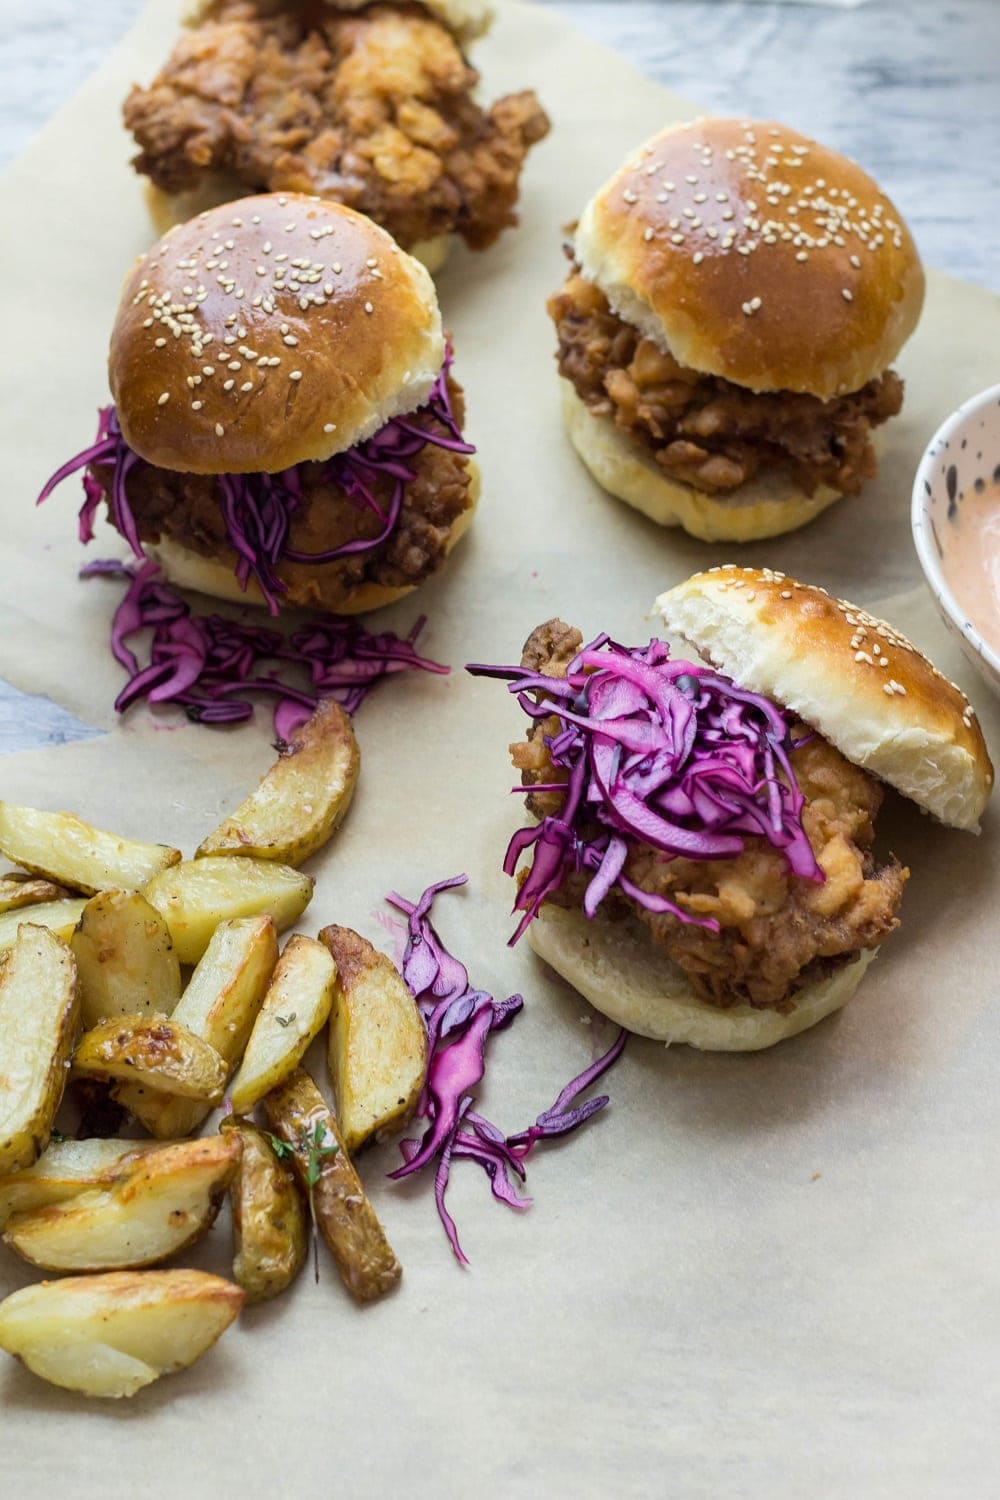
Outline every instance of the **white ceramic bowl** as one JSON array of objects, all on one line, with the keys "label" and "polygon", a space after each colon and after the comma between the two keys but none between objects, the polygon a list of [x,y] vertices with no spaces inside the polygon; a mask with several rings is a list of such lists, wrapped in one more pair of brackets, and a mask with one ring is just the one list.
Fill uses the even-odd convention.
[{"label": "white ceramic bowl", "polygon": [[[988,644],[971,622],[962,599],[962,577],[948,582],[942,563],[952,545],[964,498],[974,493],[978,482],[996,488],[994,478],[1000,465],[1000,384],[967,400],[939,429],[923,455],[914,480],[911,516],[912,535],[921,566],[945,624],[959,639],[964,653],[995,692],[1000,696],[1000,650]],[[1000,645],[1000,609],[995,636]]]}]

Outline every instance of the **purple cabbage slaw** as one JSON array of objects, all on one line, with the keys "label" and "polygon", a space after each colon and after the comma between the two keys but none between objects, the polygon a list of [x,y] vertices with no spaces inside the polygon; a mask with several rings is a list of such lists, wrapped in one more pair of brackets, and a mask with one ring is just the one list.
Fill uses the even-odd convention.
[{"label": "purple cabbage slaw", "polygon": [[576,1104],[577,1098],[611,1067],[623,1050],[628,1036],[623,1029],[610,1049],[566,1086],[550,1108],[542,1112],[532,1125],[507,1136],[474,1109],[475,1090],[484,1078],[488,1037],[510,1025],[524,1007],[520,994],[497,1003],[489,993],[471,988],[466,967],[445,949],[429,918],[437,894],[464,885],[468,877],[462,874],[429,886],[415,904],[393,892],[385,899],[407,917],[407,934],[402,963],[402,975],[415,998],[426,1027],[428,1039],[428,1072],[416,1115],[429,1121],[423,1140],[408,1139],[401,1142],[402,1166],[388,1175],[397,1180],[435,1164],[434,1189],[438,1213],[455,1256],[462,1265],[468,1264],[445,1199],[452,1163],[457,1160],[477,1161],[489,1178],[493,1197],[517,1211],[527,1210],[533,1200],[520,1195],[512,1178],[523,1184],[526,1175],[523,1160],[540,1141],[568,1135],[609,1103],[607,1094]]},{"label": "purple cabbage slaw", "polygon": [[[111,633],[112,652],[130,677],[114,704],[120,714],[144,697],[150,704],[173,703],[185,709],[190,719],[219,726],[248,719],[253,713],[252,696],[275,698],[274,727],[278,740],[287,741],[323,697],[333,697],[352,715],[376,682],[387,676],[411,668],[447,675],[450,668],[418,655],[415,644],[425,621],[421,616],[405,639],[390,632],[372,634],[354,617],[316,617],[286,635],[274,629],[242,623],[218,614],[199,615],[169,586],[158,578],[159,567],[151,560],[134,569],[116,561],[100,560],[81,568],[81,577],[107,576],[127,579],[128,587],[115,612]],[[148,665],[141,667],[130,642],[137,633],[151,630]]]},{"label": "purple cabbage slaw", "polygon": [[[391,419],[374,436],[327,460],[321,479],[336,485],[362,509],[371,509],[382,524],[376,537],[358,539],[319,553],[307,553],[287,545],[291,521],[303,500],[300,470],[297,466],[278,473],[221,474],[216,477],[228,541],[236,555],[235,574],[243,590],[254,578],[272,615],[279,613],[279,599],[287,590],[276,571],[283,560],[318,565],[374,548],[386,540],[398,522],[407,484],[417,477],[410,461],[429,445],[470,456],[476,449],[465,441],[452,411],[448,380],[454,352],[447,343],[444,362],[425,403],[413,414]],[[43,503],[63,480],[83,468],[85,499],[79,514],[79,538],[85,544],[94,538],[94,519],[105,490],[92,471],[96,467],[110,467],[109,517],[139,561],[145,558],[126,490],[127,475],[145,462],[126,444],[113,405],[101,409],[95,442],[62,465],[44,486],[36,503]],[[379,478],[392,480],[392,493],[385,511],[372,491]],[[430,432],[415,419],[430,415],[445,432]]]},{"label": "purple cabbage slaw", "polygon": [[572,872],[591,871],[583,902],[584,913],[592,918],[613,886],[646,909],[718,932],[718,921],[692,915],[664,897],[639,888],[623,873],[630,845],[641,840],[667,858],[726,859],[742,854],[748,837],[762,837],[782,853],[792,874],[819,883],[824,879],[801,821],[804,801],[788,757],[795,743],[787,715],[767,698],[742,689],[724,675],[700,663],[671,658],[668,644],[654,639],[644,648],[622,647],[603,634],[577,653],[563,678],[553,678],[522,667],[469,664],[470,674],[507,680],[525,713],[535,721],[555,716],[559,730],[543,736],[553,765],[566,776],[546,785],[515,787],[513,792],[556,791],[565,794],[559,812],[513,834],[502,868],[513,876],[522,855],[530,849],[532,862],[515,898],[514,911],[524,914],[509,942],[515,944],[543,904]]}]

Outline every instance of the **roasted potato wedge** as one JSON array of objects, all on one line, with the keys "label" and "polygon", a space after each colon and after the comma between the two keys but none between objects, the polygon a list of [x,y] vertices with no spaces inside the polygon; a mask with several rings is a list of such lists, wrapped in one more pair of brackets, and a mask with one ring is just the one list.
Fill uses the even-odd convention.
[{"label": "roasted potato wedge", "polygon": [[339,1136],[336,1120],[309,1073],[300,1066],[290,1077],[262,1099],[263,1110],[274,1133],[291,1148],[291,1160],[309,1199],[316,1225],[331,1252],[344,1283],[356,1299],[367,1303],[389,1292],[401,1278],[401,1268]]},{"label": "roasted potato wedge", "polygon": [[328,1038],[328,1068],[335,1094],[337,1117],[347,1151],[352,1154],[368,1139],[402,1127],[413,1114],[425,1082],[427,1063],[427,1032],[411,993],[392,961],[353,930],[331,924],[320,932],[320,938],[335,958],[337,974]]},{"label": "roasted potato wedge", "polygon": [[122,1172],[124,1164],[146,1152],[164,1149],[160,1144],[116,1139],[90,1139],[79,1141],[70,1140],[53,1142],[31,1166],[0,1179],[0,1228],[4,1227],[11,1214],[26,1212],[66,1200],[95,1187],[107,1186]]},{"label": "roasted potato wedge", "polygon": [[14,909],[0,915],[0,956],[12,947],[17,937],[20,926],[27,921],[35,926],[47,929],[66,942],[70,940],[86,904],[86,898],[71,898],[43,902],[33,906],[27,911]]},{"label": "roasted potato wedge", "polygon": [[278,1159],[266,1136],[247,1120],[230,1115],[222,1123],[223,1134],[237,1133],[242,1143],[242,1158],[230,1190],[234,1240],[233,1277],[252,1303],[272,1299],[285,1289],[300,1271],[308,1252],[307,1221],[302,1197],[291,1170]]},{"label": "roasted potato wedge", "polygon": [[17,938],[0,966],[0,1176],[28,1167],[47,1146],[55,1114],[62,1098],[79,1012],[75,960],[66,944],[45,928],[22,922]]},{"label": "roasted potato wedge", "polygon": [[288,942],[278,962],[246,1048],[242,1064],[230,1091],[232,1107],[236,1114],[246,1113],[268,1092],[293,1071],[327,1020],[331,1009],[337,972],[335,963],[326,947],[310,937],[295,935]]},{"label": "roasted potato wedge", "polygon": [[[210,1044],[224,1059],[230,1071],[237,1064],[244,1050],[279,955],[273,919],[266,915],[221,922],[171,1017]],[[210,1111],[206,1105],[128,1083],[116,1085],[116,1097],[160,1140],[180,1139],[196,1129]]]},{"label": "roasted potato wedge", "polygon": [[164,917],[137,891],[114,891],[101,892],[86,903],[70,943],[77,963],[83,1024],[89,1029],[108,1017],[141,1013],[172,1013],[181,993],[180,967]]},{"label": "roasted potato wedge", "polygon": [[61,1202],[12,1215],[2,1235],[5,1243],[25,1259],[44,1270],[74,1272],[134,1269],[159,1263],[198,1240],[213,1223],[226,1191],[236,1172],[241,1150],[240,1138],[232,1133],[174,1144],[121,1161],[121,1175],[105,1187],[97,1186]]},{"label": "roasted potato wedge", "polygon": [[83,1035],[73,1055],[73,1068],[78,1075],[129,1082],[154,1088],[159,1092],[203,1102],[210,1106],[221,1103],[229,1070],[225,1061],[215,1049],[176,1019],[163,1016],[134,1015],[115,1017],[101,1023]]},{"label": "roasted potato wedge", "polygon": [[333,699],[322,700],[314,712],[279,753],[279,758],[263,778],[258,788],[198,847],[197,857],[221,854],[243,854],[299,866],[328,841],[346,813],[352,799],[360,770],[360,751],[349,716]]},{"label": "roasted potato wedge", "polygon": [[0,877],[0,914],[45,902],[57,901],[70,897],[71,893],[63,887],[46,880],[19,873],[8,873]]},{"label": "roasted potato wedge", "polygon": [[0,1347],[21,1360],[33,1373],[60,1387],[98,1397],[129,1397],[162,1375],[186,1368],[210,1348],[237,1316],[244,1302],[244,1292],[221,1278],[191,1269],[73,1277],[29,1286],[11,1294],[0,1305]]},{"label": "roasted potato wedge", "polygon": [[139,888],[159,872],[181,861],[180,851],[163,845],[133,842],[92,827],[73,814],[49,812],[0,801],[0,850],[15,864],[29,872],[91,895],[102,890]]},{"label": "roasted potato wedge", "polygon": [[246,857],[219,855],[211,858],[184,862],[163,872],[145,886],[145,895],[166,919],[180,963],[193,965],[201,959],[220,921],[270,914],[279,932],[295,923],[312,898],[314,880],[285,865]]}]

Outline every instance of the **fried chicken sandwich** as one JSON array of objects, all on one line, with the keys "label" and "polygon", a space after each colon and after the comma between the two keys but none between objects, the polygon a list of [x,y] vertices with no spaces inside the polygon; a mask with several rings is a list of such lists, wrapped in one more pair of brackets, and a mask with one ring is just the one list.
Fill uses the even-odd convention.
[{"label": "fried chicken sandwich", "polygon": [[188,27],[150,87],[134,87],[124,105],[125,122],[140,149],[133,164],[150,181],[150,206],[160,229],[199,210],[248,193],[270,190],[316,193],[355,208],[387,228],[399,244],[436,270],[444,260],[451,239],[458,235],[473,249],[487,248],[515,218],[521,170],[529,149],[548,132],[549,122],[531,90],[503,97],[486,110],[473,98],[478,76],[461,49],[490,24],[491,8],[481,0],[387,0],[204,0],[191,8]]},{"label": "fried chicken sandwich", "polygon": [[841,495],[856,495],[877,470],[872,431],[901,410],[903,383],[890,365],[918,322],[925,281],[914,241],[896,208],[858,164],[782,125],[712,118],[668,128],[645,145],[588,203],[574,232],[572,272],[548,306],[557,330],[564,417],[572,443],[599,484],[664,526],[678,525],[704,540],[746,541],[776,535],[806,524]]},{"label": "fried chicken sandwich", "polygon": [[532,632],[519,668],[472,668],[473,672],[507,679],[532,725],[511,749],[535,823],[513,835],[504,865],[508,875],[529,855],[515,904],[531,947],[599,1009],[638,1034],[712,1050],[758,1050],[813,1025],[849,1000],[885,937],[894,929],[908,871],[875,851],[875,821],[887,784],[951,827],[975,830],[993,785],[993,771],[977,720],[966,698],[893,628],[852,605],[772,571],[728,566],[697,575],[659,597],[655,606],[669,632],[695,649],[691,660],[676,656],[662,639],[629,649],[602,636],[585,646],[579,631],[555,619]]},{"label": "fried chicken sandwich", "polygon": [[350,614],[386,605],[412,590],[439,567],[472,518],[479,479],[462,432],[464,397],[455,381],[432,280],[423,265],[398,248],[386,231],[347,207],[294,193],[254,196],[204,213],[174,230],[138,261],[127,279],[111,338],[109,374],[113,405],[103,410],[96,442],[60,468],[39,496],[43,500],[68,473],[85,470],[80,540],[89,541],[100,504],[137,556],[152,555],[176,583],[224,598],[316,608]]}]

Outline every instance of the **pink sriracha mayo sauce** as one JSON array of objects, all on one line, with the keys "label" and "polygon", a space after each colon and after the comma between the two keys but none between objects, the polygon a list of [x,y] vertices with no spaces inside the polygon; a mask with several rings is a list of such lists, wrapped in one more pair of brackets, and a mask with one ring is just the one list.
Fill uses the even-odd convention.
[{"label": "pink sriracha mayo sauce", "polygon": [[1000,466],[989,480],[979,479],[963,496],[953,520],[949,518],[942,550],[942,570],[951,593],[986,644],[1000,655]]}]

